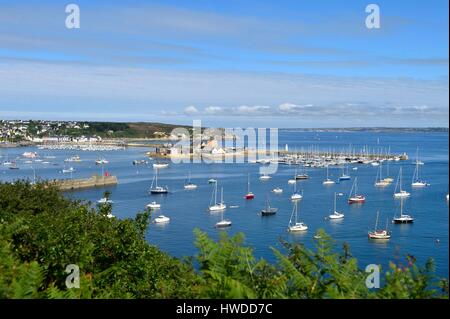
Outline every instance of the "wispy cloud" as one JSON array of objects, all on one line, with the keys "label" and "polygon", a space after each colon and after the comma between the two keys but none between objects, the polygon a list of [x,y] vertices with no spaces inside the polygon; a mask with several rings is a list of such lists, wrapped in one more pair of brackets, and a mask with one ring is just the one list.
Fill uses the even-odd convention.
[{"label": "wispy cloud", "polygon": [[388,104],[375,106],[368,103],[331,103],[327,105],[318,105],[310,104],[298,105],[290,102],[286,102],[276,106],[249,106],[227,107],[207,107],[202,110],[196,109],[195,113],[187,114],[196,117],[208,116],[245,117],[265,117],[304,118],[345,118],[349,119],[371,117],[377,116],[381,117],[390,116],[401,117],[414,116],[418,117],[443,116],[448,116],[448,109],[440,107],[431,107],[427,105],[407,105],[401,106]]},{"label": "wispy cloud", "polygon": [[198,109],[194,106],[189,106],[184,109],[184,114],[189,115],[195,115],[199,113]]}]

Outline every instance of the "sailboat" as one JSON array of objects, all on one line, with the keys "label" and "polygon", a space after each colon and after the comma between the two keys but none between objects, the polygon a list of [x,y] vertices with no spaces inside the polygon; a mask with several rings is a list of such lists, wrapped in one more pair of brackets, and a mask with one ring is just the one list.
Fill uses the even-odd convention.
[{"label": "sailboat", "polygon": [[197,185],[191,182],[191,178],[190,173],[189,171],[188,178],[188,183],[184,185],[184,189],[191,190],[196,189],[197,187]]},{"label": "sailboat", "polygon": [[247,190],[247,194],[243,197],[245,197],[245,199],[249,200],[254,198],[254,196],[253,192],[250,191],[250,174],[248,174]]},{"label": "sailboat", "polygon": [[64,160],[64,162],[80,162],[82,161],[79,155],[75,155],[75,156],[70,157]]},{"label": "sailboat", "polygon": [[[394,198],[403,198],[411,196],[409,195],[411,194],[402,189],[402,167],[400,167],[396,185],[394,193]],[[397,189],[399,189],[399,192],[397,192]]]},{"label": "sailboat", "polygon": [[295,182],[294,184],[294,189],[293,193],[290,198],[292,198],[290,199],[294,201],[301,200],[303,197],[303,195],[298,193],[296,189],[297,184]]},{"label": "sailboat", "polygon": [[109,162],[109,161],[103,158],[100,158],[96,160],[95,163],[97,165],[101,165],[110,163]]},{"label": "sailboat", "polygon": [[403,214],[403,198],[401,198],[400,203],[400,216],[395,216],[392,221],[392,222],[396,224],[409,223],[413,223],[414,219],[412,216],[405,214]]},{"label": "sailboat", "polygon": [[271,177],[271,176],[265,173],[259,177],[261,181],[262,180],[264,181],[270,179]]},{"label": "sailboat", "polygon": [[[218,183],[216,182],[214,186],[213,193],[211,198],[211,202],[209,208],[208,208],[210,212],[222,211],[226,209],[226,206],[223,201],[223,187],[221,190],[221,201],[219,204],[217,201],[217,191]],[[212,203],[212,202],[214,198],[214,203]]]},{"label": "sailboat", "polygon": [[416,166],[414,172],[412,182],[412,187],[424,187],[429,185],[424,181],[419,178],[419,167],[420,163],[418,155],[418,147],[417,149],[416,162]]},{"label": "sailboat", "polygon": [[389,160],[393,160],[391,158],[389,159],[388,160],[386,167],[386,173],[387,177],[382,180],[390,184],[391,183],[395,180],[391,177],[390,178],[389,169]]},{"label": "sailboat", "polygon": [[373,231],[369,231],[368,234],[369,239],[387,240],[388,239],[392,236],[391,235],[387,228],[388,223],[386,223],[386,228],[383,230],[378,230],[377,227],[378,227],[379,211],[377,211],[377,215],[376,220],[375,227]]},{"label": "sailboat", "polygon": [[160,204],[155,201],[153,201],[145,206],[150,209],[159,209],[161,208],[161,204]]},{"label": "sailboat", "polygon": [[351,176],[349,174],[348,169],[349,169],[347,165],[346,169],[346,173],[344,170],[344,166],[342,169],[342,174],[339,178],[339,181],[348,180],[352,179],[351,178]]},{"label": "sailboat", "polygon": [[344,214],[337,211],[336,206],[336,199],[337,195],[341,196],[344,194],[340,193],[339,194],[335,192],[334,195],[334,207],[333,214],[329,215],[329,218],[332,219],[340,219],[344,218]]},{"label": "sailboat", "polygon": [[12,161],[10,166],[9,164],[9,169],[15,170],[19,169],[19,168],[16,162],[14,160],[13,163]]},{"label": "sailboat", "polygon": [[102,204],[110,204],[115,203],[112,200],[106,197],[105,197],[101,198],[101,199],[97,201],[97,203]]},{"label": "sailboat", "polygon": [[168,163],[156,162],[157,163],[153,163],[152,165],[154,169],[157,169],[166,168],[170,165]]},{"label": "sailboat", "polygon": [[299,202],[295,201],[292,203],[294,204],[291,216],[289,222],[288,227],[288,231],[291,232],[305,231],[309,228],[308,227],[305,223],[301,222],[298,221],[298,216],[297,207],[298,203]]},{"label": "sailboat", "polygon": [[75,169],[73,167],[70,167],[66,169],[65,167],[62,171],[62,173],[71,173],[75,172]]},{"label": "sailboat", "polygon": [[424,162],[420,161],[418,155],[419,147],[417,147],[416,152],[416,165],[424,165]]},{"label": "sailboat", "polygon": [[279,187],[277,187],[273,189],[272,192],[276,194],[280,194],[283,193],[283,189]]},{"label": "sailboat", "polygon": [[160,215],[154,219],[154,223],[158,223],[163,224],[161,223],[166,223],[170,222],[170,218],[164,215]]},{"label": "sailboat", "polygon": [[357,177],[355,177],[350,193],[350,195],[348,199],[348,203],[351,204],[357,203],[361,203],[365,202],[365,196],[363,195],[357,194]]},{"label": "sailboat", "polygon": [[295,170],[294,177],[293,179],[289,179],[288,182],[288,184],[295,184],[296,182],[297,170]]},{"label": "sailboat", "polygon": [[297,174],[296,172],[295,177],[295,179],[298,180],[304,180],[309,179],[309,175],[306,173],[306,169],[304,165],[303,167],[303,172],[301,174]]},{"label": "sailboat", "polygon": [[266,202],[266,206],[265,208],[261,210],[261,215],[264,216],[272,215],[276,214],[278,209],[270,206],[270,203],[269,198],[267,195]]},{"label": "sailboat", "polygon": [[333,180],[329,179],[329,165],[326,166],[327,172],[327,177],[325,181],[324,180],[323,185],[331,185],[336,183]]},{"label": "sailboat", "polygon": [[[215,227],[218,228],[223,228],[230,227],[232,224],[231,220],[228,219],[224,219],[223,211],[225,211],[222,208],[221,213],[221,220],[215,224]],[[223,190],[222,188],[222,192],[223,194]]]},{"label": "sailboat", "polygon": [[150,193],[153,194],[167,194],[168,192],[168,187],[158,186],[158,169],[156,169],[155,172],[154,179],[153,177],[152,183],[150,189]]},{"label": "sailboat", "polygon": [[382,166],[380,163],[379,169],[378,169],[376,178],[374,186],[375,185],[377,187],[385,187],[390,185],[390,183],[382,178]]}]

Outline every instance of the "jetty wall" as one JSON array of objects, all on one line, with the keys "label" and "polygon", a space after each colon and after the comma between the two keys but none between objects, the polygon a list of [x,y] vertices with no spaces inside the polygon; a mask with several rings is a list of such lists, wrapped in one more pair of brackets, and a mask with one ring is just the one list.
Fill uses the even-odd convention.
[{"label": "jetty wall", "polygon": [[118,180],[116,176],[104,176],[94,175],[89,178],[79,179],[57,180],[53,181],[53,184],[62,190],[70,190],[88,188],[99,187],[112,186],[118,184]]}]

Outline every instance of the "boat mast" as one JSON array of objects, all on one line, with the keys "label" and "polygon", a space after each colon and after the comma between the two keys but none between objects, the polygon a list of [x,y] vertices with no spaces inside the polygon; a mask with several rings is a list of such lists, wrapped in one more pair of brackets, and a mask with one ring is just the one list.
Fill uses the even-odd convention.
[{"label": "boat mast", "polygon": [[[401,168],[400,166],[399,174],[397,178],[396,184],[394,192],[394,194],[396,193],[399,186],[400,179],[401,173]],[[401,189],[401,186],[400,187]]]},{"label": "boat mast", "polygon": [[217,205],[217,181],[215,182],[214,197],[214,205]]},{"label": "boat mast", "polygon": [[399,182],[400,192],[401,192],[403,191],[402,186],[402,167],[400,167],[399,178]]},{"label": "boat mast", "polygon": [[336,191],[334,194],[334,212],[336,212]]},{"label": "boat mast", "polygon": [[375,230],[374,230],[376,233],[377,229],[379,215],[379,211],[377,211],[377,214],[375,226]]},{"label": "boat mast", "polygon": [[294,203],[295,213],[295,224],[299,223],[298,222],[298,218],[297,213],[298,215],[297,210],[297,202]]}]

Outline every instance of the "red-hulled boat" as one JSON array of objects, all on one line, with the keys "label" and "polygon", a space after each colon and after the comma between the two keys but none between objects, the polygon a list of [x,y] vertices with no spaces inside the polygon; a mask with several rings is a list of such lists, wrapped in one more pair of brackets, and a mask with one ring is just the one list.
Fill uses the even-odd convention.
[{"label": "red-hulled boat", "polygon": [[355,178],[354,182],[351,189],[349,198],[348,199],[348,203],[351,204],[360,203],[364,203],[366,198],[365,197],[364,195],[357,194],[357,178]]},{"label": "red-hulled boat", "polygon": [[247,193],[244,197],[246,198],[244,199],[250,200],[254,198],[255,196],[250,190],[250,178],[248,174],[248,186]]},{"label": "red-hulled boat", "polygon": [[365,202],[365,196],[363,195],[355,195],[348,198],[348,203],[350,204],[357,203],[361,203]]}]

